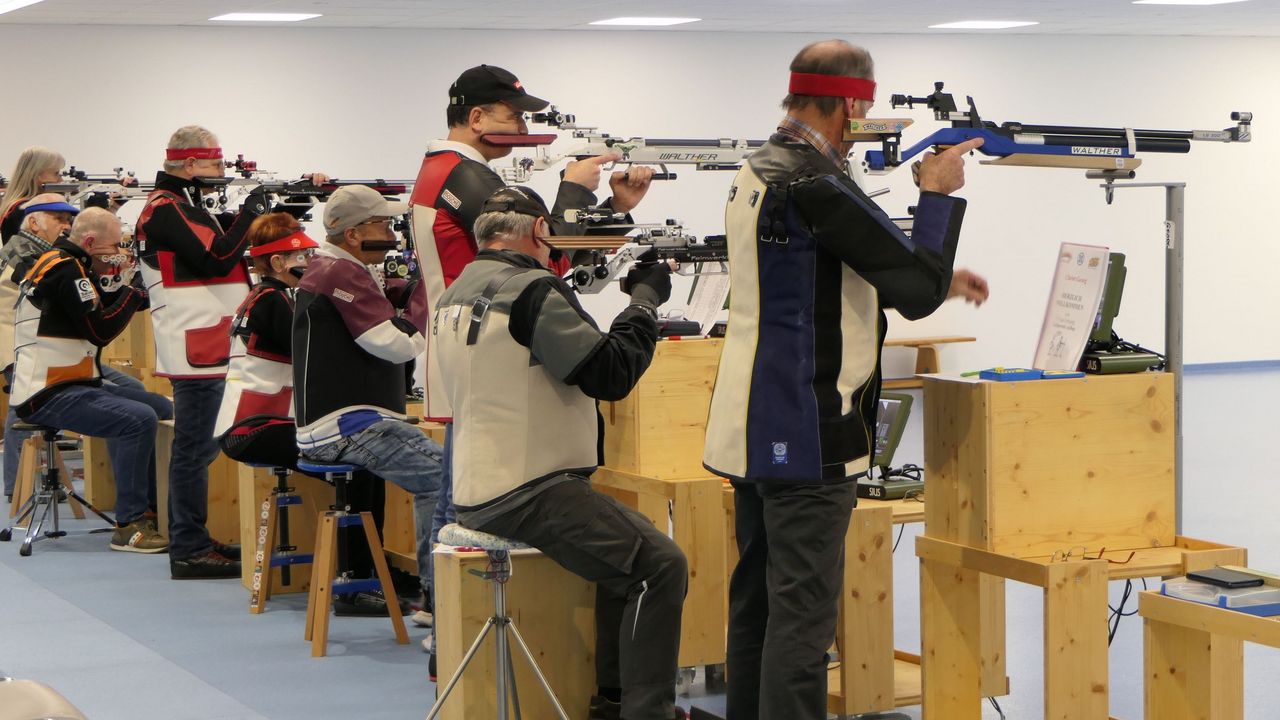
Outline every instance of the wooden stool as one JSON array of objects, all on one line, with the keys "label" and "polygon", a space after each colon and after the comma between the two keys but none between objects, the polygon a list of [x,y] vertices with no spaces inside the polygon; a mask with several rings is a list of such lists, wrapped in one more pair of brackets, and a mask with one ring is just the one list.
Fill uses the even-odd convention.
[{"label": "wooden stool", "polygon": [[[322,657],[326,655],[329,617],[334,595],[381,589],[384,595],[398,644],[408,644],[408,636],[399,608],[399,602],[392,584],[387,563],[371,514],[367,511],[352,515],[347,499],[347,485],[358,468],[352,465],[300,460],[299,468],[306,472],[321,474],[335,486],[336,500],[334,508],[319,514],[317,525],[317,539],[312,581],[308,598],[305,639],[312,642],[312,657]],[[337,566],[337,534],[339,527],[363,527],[377,575],[375,579],[353,579],[336,578]]]},{"label": "wooden stool", "polygon": [[526,643],[508,614],[506,598],[506,584],[511,576],[510,550],[529,547],[520,543],[451,523],[441,529],[438,540],[445,545],[479,548],[485,550],[489,558],[489,568],[485,573],[472,572],[494,583],[494,613],[486,622],[451,678],[427,715],[426,720],[433,720],[441,711],[453,689],[491,629],[495,631],[496,659],[496,696],[497,720],[509,720],[509,709],[513,708],[516,719],[521,717],[513,666],[509,633],[517,642],[561,720],[569,719]]},{"label": "wooden stool", "polygon": [[269,464],[245,463],[251,467],[270,469],[277,479],[277,486],[268,497],[264,498],[259,515],[259,521],[254,559],[255,565],[251,588],[250,613],[261,614],[270,595],[272,568],[280,567],[282,582],[287,585],[291,582],[291,565],[313,563],[314,555],[310,553],[296,553],[297,547],[290,544],[288,506],[302,504],[302,498],[293,492],[294,488],[288,485],[290,469]]},{"label": "wooden stool", "polygon": [[[64,537],[68,533],[60,528],[58,507],[60,493],[64,493],[71,503],[72,514],[81,519],[85,517],[80,506],[88,509],[108,523],[109,527],[90,530],[89,533],[110,531],[116,529],[116,522],[96,508],[75,491],[64,471],[60,472],[61,463],[56,444],[61,431],[56,428],[19,422],[12,426],[14,430],[41,433],[43,444],[39,462],[39,485],[31,488],[30,495],[23,504],[14,523],[0,532],[0,541],[9,542],[15,528],[25,527],[26,534],[18,554],[25,557],[31,555],[33,543],[39,539]],[[30,467],[30,453],[24,451],[23,463],[19,471]],[[52,518],[52,530],[44,530],[45,522]],[[34,475],[36,469],[32,468],[26,475]],[[15,502],[19,491],[15,489]]]}]

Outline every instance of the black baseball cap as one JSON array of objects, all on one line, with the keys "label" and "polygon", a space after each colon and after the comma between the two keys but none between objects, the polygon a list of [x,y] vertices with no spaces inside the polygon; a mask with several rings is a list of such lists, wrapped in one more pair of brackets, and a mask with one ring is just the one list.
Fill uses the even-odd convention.
[{"label": "black baseball cap", "polygon": [[470,107],[498,102],[504,102],[521,111],[533,112],[542,110],[549,105],[548,101],[529,95],[515,75],[504,69],[495,66],[481,65],[464,71],[450,88],[449,93],[451,106],[465,106]]},{"label": "black baseball cap", "polygon": [[550,212],[542,198],[532,189],[522,186],[503,187],[496,191],[486,199],[481,208],[481,214],[491,212],[512,212],[535,217],[540,217],[546,220],[551,231],[554,235],[554,228],[551,223]]}]

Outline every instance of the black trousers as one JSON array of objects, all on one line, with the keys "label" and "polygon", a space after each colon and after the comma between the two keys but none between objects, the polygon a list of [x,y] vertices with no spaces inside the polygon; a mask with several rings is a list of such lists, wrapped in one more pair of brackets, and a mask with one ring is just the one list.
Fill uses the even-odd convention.
[{"label": "black trousers", "polygon": [[[682,609],[688,582],[687,561],[680,548],[641,514],[592,489],[585,478],[574,477],[544,490],[519,507],[506,512],[474,529],[530,544],[574,574],[596,583],[596,673],[599,687],[622,687],[621,716],[627,720],[666,720],[673,716]],[[459,521],[466,525],[466,514],[460,512]]]},{"label": "black trousers", "polygon": [[736,535],[740,559],[731,579],[727,660],[727,720],[825,720],[827,716],[827,651],[834,640],[844,561],[844,539],[856,500],[854,482],[825,485],[795,485],[735,482]]}]

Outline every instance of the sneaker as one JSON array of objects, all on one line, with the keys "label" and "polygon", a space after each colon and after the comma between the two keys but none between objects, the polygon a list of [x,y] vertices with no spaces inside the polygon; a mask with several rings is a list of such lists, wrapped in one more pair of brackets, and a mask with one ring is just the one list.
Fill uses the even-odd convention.
[{"label": "sneaker", "polygon": [[238,578],[242,575],[240,562],[229,559],[215,551],[211,550],[204,554],[180,560],[171,558],[170,563],[172,579],[205,579]]},{"label": "sneaker", "polygon": [[[374,616],[385,617],[389,616],[388,607],[384,593],[380,590],[372,590],[340,595],[335,595],[333,601],[334,614],[338,616]],[[407,604],[401,601],[398,608],[401,615],[409,614]]]},{"label": "sneaker", "polygon": [[621,714],[621,707],[620,703],[611,701],[604,697],[597,695],[593,695],[590,700],[588,720],[620,720]]},{"label": "sneaker", "polygon": [[214,551],[226,558],[237,562],[241,560],[241,546],[238,544],[224,544],[214,540],[212,546]]},{"label": "sneaker", "polygon": [[428,628],[433,626],[433,615],[430,611],[423,609],[419,609],[414,612],[411,617],[412,623],[419,627]]},{"label": "sneaker", "polygon": [[434,632],[424,637],[421,644],[424,651],[425,652],[434,656],[435,652],[434,643]]},{"label": "sneaker", "polygon": [[153,554],[166,552],[169,543],[155,528],[144,519],[140,518],[124,526],[117,527],[114,531],[109,544],[110,549],[127,552]]}]

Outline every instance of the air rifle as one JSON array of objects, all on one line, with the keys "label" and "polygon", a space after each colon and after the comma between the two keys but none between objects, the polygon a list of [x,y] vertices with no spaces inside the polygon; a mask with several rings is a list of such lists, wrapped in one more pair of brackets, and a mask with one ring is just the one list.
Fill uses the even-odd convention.
[{"label": "air rifle", "polygon": [[577,125],[575,115],[564,113],[552,106],[547,111],[531,114],[531,121],[570,132],[574,143],[566,153],[551,153],[548,146],[559,137],[553,133],[524,135],[492,134],[483,136],[482,140],[495,145],[536,148],[533,157],[514,158],[512,167],[500,169],[503,179],[510,183],[527,183],[535,171],[550,169],[566,159],[581,159],[611,154],[620,156],[618,163],[656,165],[660,171],[653,176],[656,181],[676,179],[676,173],[668,171],[667,165],[692,165],[699,170],[737,170],[744,160],[765,144],[763,140],[642,138],[638,137],[624,138],[611,136],[591,126]]},{"label": "air rifle", "polygon": [[408,193],[414,182],[409,180],[388,180],[380,179],[358,180],[332,178],[320,185],[315,185],[308,178],[285,180],[276,178],[274,173],[259,170],[256,161],[246,160],[243,154],[238,154],[236,160],[223,161],[226,167],[234,170],[235,176],[211,178],[196,178],[198,184],[213,192],[206,199],[206,205],[211,209],[225,211],[229,206],[228,187],[246,194],[259,186],[269,194],[277,197],[280,201],[275,209],[288,212],[302,219],[309,219],[308,213],[318,202],[322,202],[343,186],[356,185],[365,185],[385,196],[396,196]]},{"label": "air rifle", "polygon": [[[628,236],[587,236],[575,241],[557,237],[551,241],[562,250],[576,249],[584,252],[588,260],[574,265],[567,280],[580,294],[597,294],[613,280],[627,264],[652,250],[645,260],[672,261],[680,264],[679,273],[686,274],[726,274],[728,257],[727,242],[725,235],[709,235],[700,240],[687,232],[679,221],[671,219],[661,224],[626,223],[626,215],[602,207],[568,212],[565,219],[592,227],[634,230],[636,234]],[[618,245],[621,240],[621,246],[612,251],[599,245]],[[714,263],[713,269],[706,268],[705,263]]]},{"label": "air rifle", "polygon": [[1102,179],[1130,179],[1141,162],[1138,152],[1188,153],[1191,141],[1230,142],[1250,142],[1252,112],[1232,112],[1231,119],[1237,125],[1221,130],[1146,130],[1142,129],[1026,124],[1019,122],[994,123],[980,118],[972,97],[967,97],[968,111],[959,111],[952,95],[943,91],[944,84],[936,81],[934,93],[923,97],[895,94],[891,96],[891,106],[913,108],[919,103],[934,111],[935,120],[951,122],[951,127],[938,130],[905,150],[901,146],[902,131],[911,120],[854,120],[846,134],[846,140],[879,140],[882,148],[865,153],[864,165],[870,174],[886,174],[929,148],[952,146],[973,138],[983,138],[984,144],[976,151],[995,159],[983,160],[982,164],[1080,168],[1094,172],[1090,176]]},{"label": "air rifle", "polygon": [[145,196],[155,185],[138,183],[134,171],[127,171],[122,167],[114,168],[112,174],[91,174],[72,165],[64,174],[64,179],[55,183],[47,183],[42,186],[41,191],[65,194],[70,202],[83,208],[90,206],[106,207],[113,203],[121,206],[131,198]]}]

